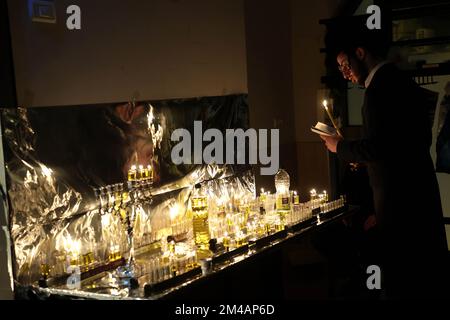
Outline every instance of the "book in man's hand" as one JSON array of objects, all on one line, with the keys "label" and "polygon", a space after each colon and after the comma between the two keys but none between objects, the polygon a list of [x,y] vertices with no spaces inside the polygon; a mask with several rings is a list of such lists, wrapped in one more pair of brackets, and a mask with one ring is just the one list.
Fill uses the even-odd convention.
[{"label": "book in man's hand", "polygon": [[327,125],[321,122],[317,122],[317,124],[316,125],[311,127],[311,131],[320,135],[329,136],[337,136],[337,130],[333,127]]}]

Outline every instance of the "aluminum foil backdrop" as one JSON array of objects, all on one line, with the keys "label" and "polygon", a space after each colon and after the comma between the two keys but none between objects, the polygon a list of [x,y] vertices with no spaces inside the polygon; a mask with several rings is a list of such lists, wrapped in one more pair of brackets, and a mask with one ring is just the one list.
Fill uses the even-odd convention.
[{"label": "aluminum foil backdrop", "polygon": [[94,194],[94,188],[126,181],[127,171],[132,164],[139,163],[152,164],[155,174],[152,204],[141,205],[134,236],[138,238],[152,230],[156,232],[168,222],[170,209],[176,203],[185,215],[193,185],[200,182],[207,184],[212,197],[225,197],[227,193],[255,195],[254,179],[251,168],[240,166],[192,165],[173,165],[170,159],[170,151],[175,143],[169,139],[175,128],[186,128],[192,132],[194,120],[203,120],[203,129],[248,128],[248,108],[246,95],[227,96],[151,102],[123,103],[108,105],[66,107],[1,109],[10,216],[11,234],[13,243],[16,281],[22,285],[32,284],[39,279],[41,262],[52,264],[54,274],[64,272],[57,266],[68,247],[76,245],[80,253],[93,252],[96,261],[105,261],[110,245],[117,246],[123,252],[127,250],[126,233],[117,216],[99,209],[99,204]]}]

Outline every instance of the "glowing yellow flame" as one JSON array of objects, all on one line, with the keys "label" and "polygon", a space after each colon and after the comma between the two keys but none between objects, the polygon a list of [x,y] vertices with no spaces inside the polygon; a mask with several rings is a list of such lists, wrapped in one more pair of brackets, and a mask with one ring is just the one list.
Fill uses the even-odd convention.
[{"label": "glowing yellow flame", "polygon": [[64,250],[67,254],[69,256],[75,258],[79,256],[81,252],[81,241],[79,240],[73,240],[70,234],[67,233],[67,235],[62,235],[62,245]]},{"label": "glowing yellow flame", "polygon": [[176,203],[170,207],[169,212],[171,221],[177,220],[175,219],[180,215],[181,211],[181,206],[177,203]]},{"label": "glowing yellow flame", "polygon": [[217,204],[219,207],[224,206],[227,201],[228,200],[224,197],[226,196],[221,196],[219,199],[218,197]]},{"label": "glowing yellow flame", "polygon": [[106,214],[101,216],[101,223],[103,228],[107,228],[110,224],[110,215],[108,214]]}]

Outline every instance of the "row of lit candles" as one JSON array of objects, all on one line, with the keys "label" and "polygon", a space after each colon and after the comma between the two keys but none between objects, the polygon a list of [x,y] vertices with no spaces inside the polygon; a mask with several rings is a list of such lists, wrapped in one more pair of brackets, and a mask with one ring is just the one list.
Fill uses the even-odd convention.
[{"label": "row of lit candles", "polygon": [[141,275],[148,274],[149,283],[157,283],[168,279],[175,275],[184,273],[191,270],[197,266],[197,262],[195,256],[195,251],[186,251],[181,254],[177,254],[171,257],[171,259],[167,259],[167,256],[163,256],[157,257],[150,259],[150,261],[140,265],[140,271],[139,269]]},{"label": "row of lit candles", "polygon": [[136,165],[132,165],[128,172],[128,181],[139,181],[144,180],[153,179],[153,170],[151,165],[147,165],[145,168],[143,164],[138,166]]},{"label": "row of lit candles", "polygon": [[[328,201],[328,196],[327,191],[324,190],[321,194],[317,194],[317,191],[313,188],[310,192],[310,200],[322,199],[326,201]],[[260,197],[260,201],[264,202],[271,193],[270,192],[270,191],[265,192],[264,188],[261,188]],[[291,191],[292,202],[295,204],[300,204],[298,192],[296,191]]]}]

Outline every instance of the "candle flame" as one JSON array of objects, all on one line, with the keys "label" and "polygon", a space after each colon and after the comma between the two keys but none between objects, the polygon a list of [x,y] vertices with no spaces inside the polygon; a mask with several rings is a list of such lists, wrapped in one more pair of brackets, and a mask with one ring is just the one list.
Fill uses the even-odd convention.
[{"label": "candle flame", "polygon": [[324,99],[322,103],[325,108],[327,108],[328,104],[328,102],[325,98],[325,101]]},{"label": "candle flame", "polygon": [[170,207],[169,212],[171,220],[174,221],[180,214],[181,210],[181,206],[177,203],[176,203]]},{"label": "candle flame", "polygon": [[80,255],[81,251],[81,241],[79,240],[73,240],[71,236],[67,231],[66,233],[62,235],[62,248],[68,255],[72,257],[76,257]]},{"label": "candle flame", "polygon": [[226,201],[226,200],[225,196],[221,196],[221,197],[217,199],[217,204],[219,207],[225,205]]},{"label": "candle flame", "polygon": [[101,222],[102,228],[106,228],[109,227],[110,223],[111,223],[110,219],[110,215],[108,214],[106,214],[101,216]]}]

